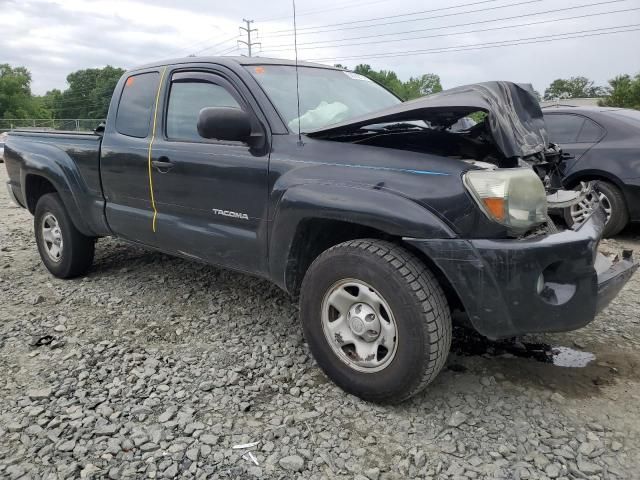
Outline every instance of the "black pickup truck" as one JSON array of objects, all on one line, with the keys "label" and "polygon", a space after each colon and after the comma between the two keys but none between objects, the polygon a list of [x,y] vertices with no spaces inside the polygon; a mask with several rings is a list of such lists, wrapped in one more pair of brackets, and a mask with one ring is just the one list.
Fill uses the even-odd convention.
[{"label": "black pickup truck", "polygon": [[[13,131],[4,149],[11,198],[34,214],[35,239],[43,262],[52,274],[65,279],[86,273],[92,263],[97,237],[112,236],[171,254],[265,277],[300,300],[300,319],[311,350],[323,370],[341,387],[365,399],[382,402],[402,401],[419,391],[436,376],[445,363],[451,340],[451,310],[463,310],[473,328],[489,338],[574,329],[586,325],[618,292],[637,268],[629,253],[611,262],[595,257],[605,218],[601,208],[572,230],[559,231],[548,217],[544,186],[533,165],[543,165],[549,145],[539,104],[526,88],[507,82],[490,82],[460,87],[406,103],[369,79],[345,70],[306,63],[296,64],[283,60],[228,58],[185,58],[147,65],[126,73],[115,88],[106,125],[92,133]],[[458,120],[475,112],[485,112],[485,121],[465,130],[451,128]]]}]

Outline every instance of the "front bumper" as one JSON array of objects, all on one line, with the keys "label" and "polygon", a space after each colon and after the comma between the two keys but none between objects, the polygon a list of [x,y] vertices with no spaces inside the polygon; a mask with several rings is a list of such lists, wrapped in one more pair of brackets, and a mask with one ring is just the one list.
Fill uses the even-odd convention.
[{"label": "front bumper", "polygon": [[576,231],[568,230],[540,238],[516,240],[404,239],[426,254],[444,274],[460,299],[474,328],[489,338],[502,338],[537,332],[567,331],[582,327],[592,321],[597,313],[609,303],[626,283],[639,266],[632,259],[630,252],[603,271],[597,272],[595,267],[598,245],[604,225],[604,212],[599,208]]}]

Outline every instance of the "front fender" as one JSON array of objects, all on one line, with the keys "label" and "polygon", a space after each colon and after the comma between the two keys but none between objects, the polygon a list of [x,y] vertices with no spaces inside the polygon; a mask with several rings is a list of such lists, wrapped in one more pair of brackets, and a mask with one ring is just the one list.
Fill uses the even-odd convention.
[{"label": "front fender", "polygon": [[438,238],[456,238],[455,233],[440,219],[430,211],[410,200],[385,190],[373,188],[327,184],[304,184],[289,188],[282,196],[273,215],[269,244],[269,257],[271,276],[279,286],[286,288],[286,269],[288,258],[298,227],[303,220],[311,219],[338,220],[376,229],[393,236],[403,237]]}]

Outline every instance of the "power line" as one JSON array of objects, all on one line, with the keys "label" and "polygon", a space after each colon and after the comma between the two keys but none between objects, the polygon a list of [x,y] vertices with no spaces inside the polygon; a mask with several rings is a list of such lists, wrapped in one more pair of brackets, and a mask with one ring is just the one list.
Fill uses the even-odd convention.
[{"label": "power line", "polygon": [[[339,6],[331,7],[324,8],[305,11],[301,13],[297,13],[297,17],[304,16],[316,15],[322,13],[338,10],[343,10],[349,8],[354,8],[359,6],[377,4],[381,3],[385,3],[389,0],[377,0],[375,1],[355,2],[352,4],[346,4],[348,5],[340,4]],[[278,20],[290,20],[292,15],[285,15],[287,16],[265,18],[256,20],[263,23],[270,22]]]},{"label": "power line", "polygon": [[[176,53],[189,51],[193,47],[204,44],[212,40],[219,38],[219,34],[215,36],[211,36],[199,41],[188,44],[180,48],[174,50],[170,50],[166,55],[170,56]],[[236,34],[231,37],[213,45],[213,46],[208,47],[204,49],[213,48],[218,45],[236,39],[238,35]]]},{"label": "power line", "polygon": [[207,50],[213,49],[219,46],[229,42],[233,40],[237,40],[238,34],[233,35],[233,36],[219,42],[211,46],[202,49],[192,53],[195,55],[199,55],[198,54]]},{"label": "power line", "polygon": [[[610,34],[622,33],[640,31],[640,28],[630,28],[640,26],[640,24],[633,24],[628,25],[586,30],[581,31],[550,35],[483,43],[462,45],[432,49],[418,50],[398,52],[385,52],[369,55],[369,54],[344,57],[311,58],[306,60],[319,62],[324,61],[361,59],[372,58],[387,58],[407,56],[464,51],[528,44],[539,43],[547,43],[551,41],[598,36]],[[628,30],[623,30],[608,32],[603,32],[603,30],[621,29],[624,28]],[[559,38],[550,38],[552,37],[561,37]]]},{"label": "power line", "polygon": [[239,51],[239,47],[236,45],[234,45],[234,46],[219,53],[217,54],[220,56],[228,55],[228,54],[233,52],[235,51]]},{"label": "power line", "polygon": [[[552,13],[556,13],[571,10],[575,10],[625,1],[626,0],[608,0],[589,4],[576,6],[542,11],[492,19],[439,26],[410,30],[361,36],[343,38],[338,40],[328,40],[299,43],[299,47],[301,46],[323,44],[332,44],[338,41],[346,41],[393,36],[404,34],[423,33],[427,31],[441,30],[450,28],[492,23],[500,21],[517,19],[534,16]],[[290,47],[290,43],[271,46],[270,51],[276,48],[281,47]],[[325,45],[328,46],[341,46],[339,45]],[[617,13],[615,12],[604,12],[607,13]],[[413,37],[417,39],[423,37]],[[601,15],[601,13],[597,13],[596,15]],[[625,11],[624,9],[617,12]]]},{"label": "power line", "polygon": [[[339,26],[350,25],[380,20],[387,20],[393,18],[397,18],[421,14],[448,10],[481,4],[490,3],[494,3],[500,0],[480,0],[472,2],[453,6],[416,11],[402,14],[389,15],[381,17],[376,17],[367,19],[350,21],[323,25],[319,26],[314,26],[302,27],[298,29],[298,32],[311,29]],[[290,30],[283,30],[271,32],[271,33],[290,32]]]},{"label": "power line", "polygon": [[[479,13],[488,11],[514,7],[527,4],[538,3],[544,0],[525,0],[519,2],[510,4],[465,11],[425,17],[405,19],[367,25],[358,25],[346,26],[309,32],[306,31],[298,32],[297,35],[311,35],[345,30],[371,28],[411,22],[415,22],[441,18],[472,13]],[[289,30],[290,33],[270,34],[263,35],[263,38],[280,37],[293,35],[293,31]],[[323,28],[332,25],[324,25],[315,27],[307,27],[308,29],[313,28]],[[357,22],[374,21],[369,19]],[[611,0],[617,2],[626,0]]]},{"label": "power line", "polygon": [[[401,42],[406,41],[419,40],[447,36],[451,36],[502,30],[514,28],[518,28],[530,26],[584,18],[640,10],[640,6],[635,8],[623,9],[614,11],[602,12],[562,18],[543,20],[519,24],[493,27],[455,32],[448,32],[431,35],[406,38],[399,38],[344,44],[332,44],[319,46],[299,47],[299,49],[306,50],[327,48],[334,47],[347,47],[385,43]],[[274,52],[290,50],[290,45],[286,48],[280,49],[269,48],[267,52]]]}]

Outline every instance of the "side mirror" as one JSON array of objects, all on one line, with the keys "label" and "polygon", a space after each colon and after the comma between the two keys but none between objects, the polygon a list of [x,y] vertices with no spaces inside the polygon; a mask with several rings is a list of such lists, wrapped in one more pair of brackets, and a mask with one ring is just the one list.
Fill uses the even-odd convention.
[{"label": "side mirror", "polygon": [[251,123],[249,115],[241,109],[228,107],[211,107],[204,108],[200,111],[197,124],[197,130],[200,136],[204,138],[228,141],[232,141],[249,142],[251,135]]}]

